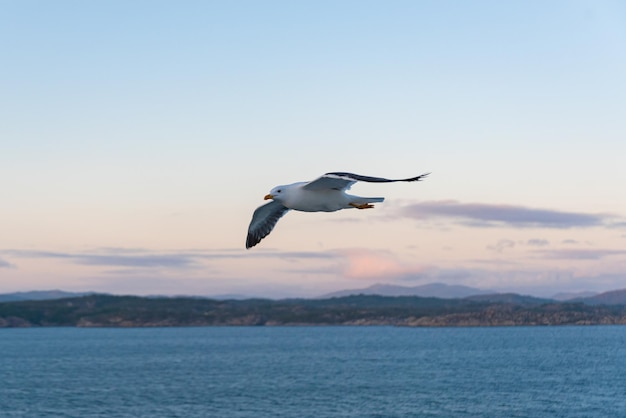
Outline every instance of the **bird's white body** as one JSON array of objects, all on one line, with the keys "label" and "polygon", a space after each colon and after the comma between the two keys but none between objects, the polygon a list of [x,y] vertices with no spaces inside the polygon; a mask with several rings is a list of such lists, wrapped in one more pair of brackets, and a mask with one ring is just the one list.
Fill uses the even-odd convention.
[{"label": "bird's white body", "polygon": [[363,209],[373,208],[372,203],[385,201],[383,197],[363,197],[350,195],[345,192],[350,186],[358,181],[374,183],[405,182],[421,181],[427,174],[405,179],[392,180],[343,172],[331,172],[309,182],[301,182],[274,187],[265,198],[266,200],[271,199],[272,201],[256,209],[249,226],[246,241],[246,248],[251,248],[257,244],[270,233],[280,218],[291,209],[304,212],[334,212],[339,210],[352,208]]},{"label": "bird's white body", "polygon": [[[345,193],[343,189],[331,189],[309,190],[303,187],[309,182],[299,182],[293,184],[275,187],[270,194],[274,200],[279,202],[287,208],[294,210],[306,212],[332,212],[344,209],[355,208],[352,204],[360,204],[381,202],[385,199],[381,197],[374,197],[370,198],[351,195]],[[276,192],[280,189],[280,193]]]}]

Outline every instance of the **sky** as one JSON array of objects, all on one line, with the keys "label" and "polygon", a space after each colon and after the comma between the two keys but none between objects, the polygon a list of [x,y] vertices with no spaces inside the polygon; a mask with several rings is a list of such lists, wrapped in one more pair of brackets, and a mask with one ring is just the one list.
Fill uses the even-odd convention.
[{"label": "sky", "polygon": [[[606,0],[502,1],[354,1],[131,1],[0,1],[0,191],[0,292],[54,289],[145,295],[238,295],[272,297],[312,297],[343,289],[359,289],[378,283],[413,286],[436,282],[543,296],[559,292],[604,291],[626,287],[626,2]],[[348,210],[332,213],[289,212],[257,247],[245,250],[245,235],[253,212],[273,186],[311,180],[334,170],[396,179],[432,172],[424,183],[354,184],[351,194],[386,197],[372,210]]]}]

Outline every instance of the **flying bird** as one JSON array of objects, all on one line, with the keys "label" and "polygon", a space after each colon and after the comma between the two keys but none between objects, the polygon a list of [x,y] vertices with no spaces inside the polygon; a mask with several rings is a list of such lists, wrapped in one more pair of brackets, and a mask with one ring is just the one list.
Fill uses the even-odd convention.
[{"label": "flying bird", "polygon": [[280,218],[291,209],[306,212],[332,212],[348,208],[366,209],[373,208],[372,203],[383,202],[384,197],[363,197],[346,194],[346,191],[355,183],[359,181],[375,183],[410,182],[422,180],[431,173],[422,174],[418,176],[404,179],[389,179],[366,176],[344,172],[330,172],[312,181],[296,183],[274,187],[263,199],[273,201],[261,206],[254,211],[248,230],[246,241],[246,249],[251,248],[256,245],[271,232]]}]

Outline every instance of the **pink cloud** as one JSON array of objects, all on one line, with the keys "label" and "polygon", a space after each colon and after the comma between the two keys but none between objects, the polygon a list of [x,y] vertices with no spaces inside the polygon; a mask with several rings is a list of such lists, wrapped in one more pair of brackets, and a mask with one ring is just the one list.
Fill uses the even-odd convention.
[{"label": "pink cloud", "polygon": [[380,251],[364,249],[347,249],[339,252],[343,259],[342,275],[347,278],[358,279],[392,278],[402,276],[409,274],[421,273],[426,270],[423,266],[409,265],[400,261],[391,254],[385,251]]}]

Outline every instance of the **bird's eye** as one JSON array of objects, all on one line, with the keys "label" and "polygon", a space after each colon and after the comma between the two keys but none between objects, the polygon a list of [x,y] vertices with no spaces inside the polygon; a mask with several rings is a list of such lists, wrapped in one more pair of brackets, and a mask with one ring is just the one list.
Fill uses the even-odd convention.
[{"label": "bird's eye", "polygon": [[279,189],[278,188],[277,193],[281,193],[281,189]]}]

